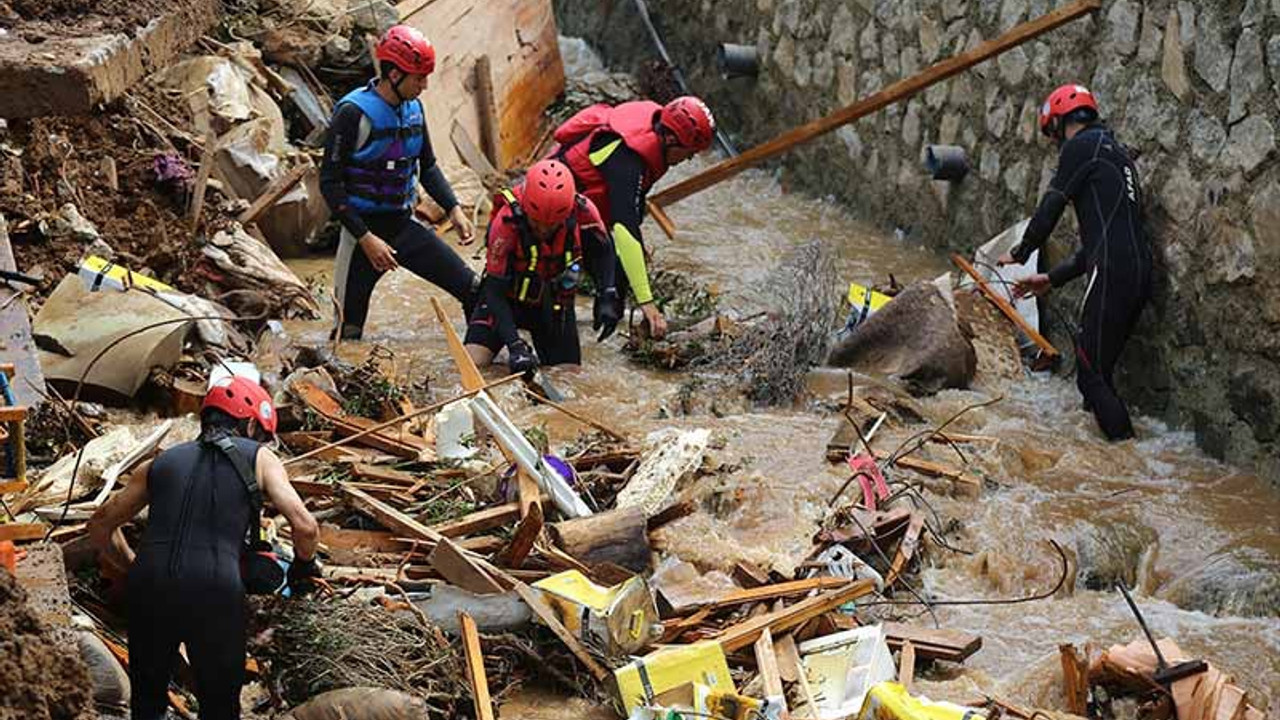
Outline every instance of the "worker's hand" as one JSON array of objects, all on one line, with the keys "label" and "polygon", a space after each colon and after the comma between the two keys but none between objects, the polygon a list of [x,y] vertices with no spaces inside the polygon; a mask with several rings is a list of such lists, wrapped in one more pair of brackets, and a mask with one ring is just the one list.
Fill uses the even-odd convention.
[{"label": "worker's hand", "polygon": [[1014,297],[1019,299],[1033,295],[1038,297],[1047,294],[1052,288],[1051,282],[1048,275],[1042,273],[1027,277],[1016,282],[1013,289],[1012,293]]},{"label": "worker's hand", "polygon": [[1000,255],[996,262],[998,266],[1002,266],[1020,264],[1012,255],[1009,251],[1001,255]]},{"label": "worker's hand", "polygon": [[474,231],[472,223],[461,205],[455,205],[449,214],[449,218],[458,235],[461,245],[469,245],[474,239]]},{"label": "worker's hand", "polygon": [[648,321],[651,337],[656,340],[662,339],[667,333],[667,323],[661,311],[657,307],[652,301],[639,306],[646,321]]},{"label": "worker's hand", "polygon": [[538,368],[539,362],[537,356],[527,343],[522,340],[517,340],[508,346],[508,367],[514,373],[523,373],[530,376]]},{"label": "worker's hand", "polygon": [[322,572],[318,561],[314,558],[307,560],[296,559],[290,565],[287,575],[287,582],[293,596],[303,596],[313,591],[316,586],[316,581],[322,577]]},{"label": "worker's hand", "polygon": [[387,272],[397,269],[399,265],[395,257],[397,252],[382,239],[370,231],[359,239],[359,245],[376,271]]},{"label": "worker's hand", "polygon": [[600,331],[596,342],[602,342],[614,333],[621,318],[621,304],[616,288],[609,287],[598,293],[595,299],[593,309],[593,322],[592,327],[593,331]]}]

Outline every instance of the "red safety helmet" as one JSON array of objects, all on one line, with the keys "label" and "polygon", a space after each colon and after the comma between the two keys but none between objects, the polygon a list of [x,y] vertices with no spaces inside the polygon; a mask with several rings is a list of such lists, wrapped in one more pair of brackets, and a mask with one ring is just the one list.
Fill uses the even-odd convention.
[{"label": "red safety helmet", "polygon": [[532,220],[542,225],[553,226],[562,223],[570,216],[575,204],[576,189],[573,177],[567,166],[555,160],[547,159],[534,164],[526,174],[521,205],[526,215]]},{"label": "red safety helmet", "polygon": [[249,379],[237,375],[218,379],[207,393],[201,409],[216,408],[237,419],[254,419],[268,433],[274,435],[277,427],[277,416],[271,398],[261,386]]},{"label": "red safety helmet", "polygon": [[715,128],[715,121],[712,112],[701,99],[691,96],[683,96],[671,101],[662,108],[660,119],[661,124],[673,133],[681,146],[700,152],[710,148]]},{"label": "red safety helmet", "polygon": [[430,75],[435,69],[435,51],[433,46],[419,30],[407,25],[397,25],[390,28],[378,43],[373,54],[377,60],[391,63],[406,73],[414,75]]},{"label": "red safety helmet", "polygon": [[1045,136],[1054,137],[1060,132],[1063,119],[1075,111],[1082,110],[1092,111],[1092,119],[1097,118],[1099,111],[1097,101],[1091,92],[1082,85],[1068,84],[1055,89],[1048,97],[1040,110],[1039,121],[1041,131]]}]

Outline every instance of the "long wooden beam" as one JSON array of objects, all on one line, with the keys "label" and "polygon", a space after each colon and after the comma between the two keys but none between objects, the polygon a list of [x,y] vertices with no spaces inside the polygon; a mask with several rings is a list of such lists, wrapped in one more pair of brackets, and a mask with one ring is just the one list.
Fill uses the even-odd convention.
[{"label": "long wooden beam", "polygon": [[874,591],[874,584],[868,580],[848,582],[845,587],[831,590],[817,596],[805,599],[790,607],[751,619],[727,629],[715,638],[721,645],[726,653],[731,653],[751,645],[759,638],[763,630],[767,628],[773,633],[783,633],[798,627],[814,617]]},{"label": "long wooden beam", "polygon": [[1021,316],[1013,306],[1001,295],[995,292],[986,281],[968,261],[959,254],[953,253],[951,257],[952,261],[972,279],[982,294],[1009,320],[1033,341],[1048,358],[1055,358],[1059,356],[1059,351]]},{"label": "long wooden beam", "polygon": [[895,83],[868,97],[819,119],[793,129],[710,168],[654,195],[650,199],[657,207],[664,207],[714,185],[764,161],[786,152],[792,148],[916,94],[963,71],[1021,45],[1065,24],[1100,9],[1100,0],[1078,0],[1071,4],[1014,28],[997,38],[968,51],[941,61],[913,76]]}]

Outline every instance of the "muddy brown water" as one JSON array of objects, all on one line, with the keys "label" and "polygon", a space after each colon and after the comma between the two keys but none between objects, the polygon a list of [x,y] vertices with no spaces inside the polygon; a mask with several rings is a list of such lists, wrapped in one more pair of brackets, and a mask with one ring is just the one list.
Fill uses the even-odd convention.
[{"label": "muddy brown water", "polygon": [[[1242,554],[1261,569],[1249,586],[1274,586],[1280,561],[1280,493],[1263,479],[1203,456],[1189,435],[1149,418],[1137,419],[1139,440],[1116,444],[1104,443],[1069,378],[1038,376],[1013,381],[983,382],[973,391],[946,391],[921,403],[935,423],[968,405],[1002,395],[1001,403],[965,415],[952,429],[1000,438],[996,444],[967,446],[966,453],[987,484],[978,500],[947,497],[944,486],[932,482],[927,497],[941,515],[961,522],[948,541],[976,554],[964,557],[931,545],[918,586],[936,599],[1014,597],[1051,588],[1058,577],[1058,558],[1045,541],[1054,538],[1073,556],[1088,552],[1098,529],[1119,529],[1131,573],[1152,629],[1231,672],[1261,705],[1280,691],[1280,608],[1263,608],[1258,618],[1180,608],[1167,599],[1179,578],[1212,567],[1227,552]],[[581,370],[553,369],[549,374],[575,407],[636,437],[665,426],[709,427],[724,444],[712,454],[735,469],[704,477],[680,492],[701,500],[704,510],[662,531],[664,550],[709,571],[747,560],[788,572],[810,551],[810,539],[845,476],[824,460],[825,445],[839,417],[812,404],[802,409],[762,410],[723,417],[675,415],[675,396],[683,375],[636,368],[621,354],[619,337],[597,345],[589,331],[589,302],[578,305],[585,356]],[[669,208],[681,234],[671,242],[649,221],[644,234],[665,267],[695,274],[718,289],[727,310],[744,316],[785,298],[769,298],[760,282],[792,248],[818,237],[838,248],[841,278],[867,284],[893,272],[903,283],[948,271],[943,255],[867,228],[827,201],[784,193],[767,174],[754,170]],[[960,701],[993,692],[1016,702],[1061,708],[1057,648],[1060,643],[1108,645],[1136,639],[1140,634],[1119,594],[1085,587],[1079,576],[1051,600],[1019,605],[936,608],[942,625],[982,635],[985,645],[960,671],[926,674],[924,693]],[[458,390],[457,376],[427,298],[440,292],[402,270],[385,279],[376,292],[364,342],[344,345],[343,355],[358,360],[375,343],[394,351],[399,373],[416,378],[429,374],[433,395],[443,398]],[[545,423],[555,445],[572,441],[580,430],[573,422],[504,391],[499,394],[521,423]],[[843,397],[846,379],[839,373],[812,381],[816,396]],[[332,260],[316,259],[291,263],[301,276],[318,276],[328,286]],[[540,697],[515,701],[509,716],[541,718],[549,705]],[[323,342],[327,322],[291,324],[287,329],[301,341]],[[889,427],[876,442],[889,449],[912,430]],[[672,172],[669,183],[704,166],[695,161]],[[461,309],[451,300],[445,303],[460,330]],[[933,458],[955,463],[955,458],[931,448]],[[891,478],[917,481],[910,473],[891,473]],[[506,370],[496,366],[485,374],[498,377]],[[476,247],[460,248],[470,259]]]}]

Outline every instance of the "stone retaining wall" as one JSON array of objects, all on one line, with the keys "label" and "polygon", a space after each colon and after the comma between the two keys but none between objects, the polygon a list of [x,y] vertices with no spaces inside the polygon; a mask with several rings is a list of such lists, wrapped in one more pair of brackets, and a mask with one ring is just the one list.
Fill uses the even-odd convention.
[{"label": "stone retaining wall", "polygon": [[[1280,1],[1104,0],[1102,10],[787,155],[781,163],[784,184],[843,199],[855,214],[888,230],[896,227],[937,246],[967,250],[1031,212],[1056,163],[1056,152],[1036,133],[1035,114],[1047,91],[1065,82],[1083,82],[1098,94],[1105,118],[1137,152],[1158,263],[1156,297],[1122,363],[1122,392],[1147,412],[1192,428],[1207,451],[1280,478],[1280,300],[1280,278],[1268,270],[1280,254],[1280,171],[1276,166],[1276,128],[1280,118]],[[818,117],[1066,2],[1043,0],[647,0],[655,23],[696,92],[708,98],[725,130],[744,148]],[[562,33],[587,37],[613,66],[630,70],[653,55],[631,0],[555,0]],[[967,150],[974,170],[962,183],[951,185],[929,181],[920,162],[924,144],[959,144]],[[724,81],[714,63],[717,42],[755,43],[762,59],[759,79]],[[1074,221],[1068,213],[1050,245],[1050,260],[1065,256],[1075,248]],[[1054,304],[1071,316],[1081,288],[1055,293]],[[1071,347],[1062,327],[1050,330],[1058,347]]]}]

